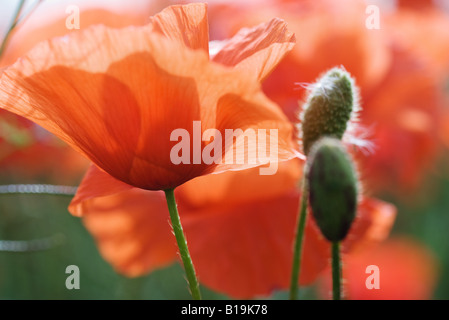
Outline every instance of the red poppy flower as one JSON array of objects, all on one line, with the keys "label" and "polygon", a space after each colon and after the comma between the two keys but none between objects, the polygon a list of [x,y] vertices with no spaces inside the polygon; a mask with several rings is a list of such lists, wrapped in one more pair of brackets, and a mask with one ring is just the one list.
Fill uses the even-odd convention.
[{"label": "red poppy flower", "polygon": [[[224,135],[226,129],[254,130],[256,139],[271,129],[278,131],[278,141],[266,138],[267,150],[279,150],[267,157],[267,162],[294,158],[291,140],[292,127],[279,108],[262,94],[258,78],[265,76],[294,45],[294,36],[286,30],[285,23],[276,19],[229,43],[224,54],[211,63],[208,57],[208,26],[206,4],[193,4],[170,7],[153,17],[147,26],[113,29],[102,26],[96,26],[77,33],[43,42],[2,73],[0,87],[0,104],[5,109],[26,117],[52,132],[95,163],[99,168],[127,184],[148,190],[159,190],[173,188],[197,176],[232,169],[241,169],[262,165],[244,134],[230,144],[217,147],[225,160],[207,164],[203,162],[174,164],[170,156],[175,143],[172,139],[173,130],[182,129],[193,139],[200,137],[209,129],[215,129]],[[233,151],[237,153],[245,152],[246,163],[227,162],[226,157]],[[200,150],[218,140],[208,141],[200,141]],[[220,66],[219,61],[225,61],[233,67]],[[189,146],[194,149],[197,142],[190,141]],[[196,133],[195,121],[201,122]]]},{"label": "red poppy flower", "polygon": [[[343,278],[345,295],[347,299],[356,300],[424,300],[431,299],[437,282],[438,274],[438,266],[435,257],[427,248],[413,240],[401,238],[393,238],[381,244],[350,253],[344,256]],[[328,299],[331,286],[330,272],[329,270],[321,283],[321,294]]]}]

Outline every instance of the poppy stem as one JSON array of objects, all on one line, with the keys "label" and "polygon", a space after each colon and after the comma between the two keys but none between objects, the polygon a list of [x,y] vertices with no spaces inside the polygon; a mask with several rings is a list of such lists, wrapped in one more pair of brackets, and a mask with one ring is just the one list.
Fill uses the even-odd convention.
[{"label": "poppy stem", "polygon": [[299,290],[298,281],[300,273],[303,242],[305,228],[307,215],[307,202],[308,192],[305,175],[302,180],[302,188],[301,205],[299,218],[298,218],[296,234],[294,246],[293,260],[291,277],[290,290],[290,294],[289,296],[290,300],[296,300]]},{"label": "poppy stem", "polygon": [[194,267],[188,248],[186,239],[184,234],[179,215],[176,202],[174,195],[174,189],[167,189],[169,190],[164,190],[169,211],[173,230],[175,235],[179,250],[186,274],[187,280],[189,284],[192,297],[196,300],[201,300],[201,296],[199,288],[199,284],[196,275]]},{"label": "poppy stem", "polygon": [[331,246],[332,256],[332,268],[333,290],[333,300],[341,300],[341,274],[342,276],[341,270],[340,249],[340,242],[336,241],[332,242]]}]

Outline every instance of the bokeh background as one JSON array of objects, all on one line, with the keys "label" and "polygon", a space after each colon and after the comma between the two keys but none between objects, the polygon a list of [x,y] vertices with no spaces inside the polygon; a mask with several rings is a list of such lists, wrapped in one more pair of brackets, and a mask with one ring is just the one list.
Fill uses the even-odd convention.
[{"label": "bokeh background", "polygon": [[[305,92],[298,83],[312,82],[320,73],[337,64],[342,64],[360,80],[363,111],[359,118],[377,147],[373,154],[360,156],[361,178],[368,193],[397,206],[397,217],[389,238],[379,246],[348,258],[343,266],[352,271],[347,282],[363,281],[368,276],[358,267],[370,264],[370,256],[382,262],[380,277],[382,291],[372,295],[348,287],[355,299],[449,299],[449,130],[449,14],[447,1],[351,1],[306,1],[246,1],[244,5],[236,1],[209,1],[210,40],[220,40],[231,36],[242,27],[249,27],[275,16],[286,20],[296,34],[297,48],[268,80],[264,88],[270,97],[281,105],[289,117],[294,118]],[[12,194],[0,188],[4,193],[0,195],[0,299],[191,299],[180,264],[155,271],[148,275],[130,279],[118,274],[101,256],[94,239],[84,227],[81,219],[71,216],[67,210],[71,196],[44,194]],[[89,163],[48,133],[23,119],[1,110],[0,115],[0,185],[21,184],[46,184],[78,186]],[[12,34],[6,50],[0,61],[0,68],[5,67],[32,48],[35,41],[68,33],[65,23],[67,6],[75,4],[83,10],[92,9],[98,10],[97,14],[81,15],[81,29],[96,23],[105,23],[115,27],[145,23],[149,17],[170,4],[187,2],[139,0],[135,1],[48,1],[28,1],[23,12],[31,14]],[[301,299],[327,299],[328,271],[321,278],[301,291]],[[20,1],[10,0],[0,2],[0,38],[5,35]],[[67,265],[77,265],[81,273],[80,290],[68,290],[65,285]],[[368,30],[364,23],[368,15],[363,9],[372,4],[380,7],[380,30]],[[203,287],[202,291],[205,299],[226,299],[230,297]],[[280,290],[265,298],[287,299],[287,292]],[[114,13],[106,19],[101,10]]]}]

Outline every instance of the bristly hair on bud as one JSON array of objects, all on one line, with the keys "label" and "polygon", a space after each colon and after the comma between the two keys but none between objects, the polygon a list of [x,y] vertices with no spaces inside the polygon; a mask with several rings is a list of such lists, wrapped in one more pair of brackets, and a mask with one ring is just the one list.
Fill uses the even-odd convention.
[{"label": "bristly hair on bud", "polygon": [[[331,69],[318,78],[317,82],[306,86],[309,92],[301,116],[301,126],[300,131],[303,147],[306,157],[309,153],[312,145],[323,136],[332,136],[342,141],[345,131],[350,134],[355,131],[351,127],[351,123],[358,121],[357,115],[360,109],[358,89],[353,78],[343,67],[336,67]],[[358,145],[369,149],[371,145],[362,143],[360,139],[355,139],[349,138],[349,143],[356,141]]]},{"label": "bristly hair on bud", "polygon": [[306,163],[306,176],[309,193],[309,203],[314,217],[322,233],[326,239],[332,242],[338,242],[343,240],[348,233],[356,214],[358,198],[358,181],[356,171],[352,161],[341,141],[335,138],[325,137],[315,143],[312,147]]}]

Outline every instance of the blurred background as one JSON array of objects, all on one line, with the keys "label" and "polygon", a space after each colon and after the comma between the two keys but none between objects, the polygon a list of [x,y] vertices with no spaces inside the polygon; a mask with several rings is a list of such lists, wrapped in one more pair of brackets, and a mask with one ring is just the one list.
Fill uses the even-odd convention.
[{"label": "blurred background", "polygon": [[[347,289],[352,299],[449,299],[449,149],[449,7],[447,1],[416,0],[392,1],[268,0],[261,1],[209,1],[210,40],[221,40],[233,36],[240,28],[253,26],[275,17],[285,19],[296,36],[297,42],[295,48],[263,84],[266,94],[279,104],[289,118],[294,122],[305,93],[303,84],[312,82],[323,72],[336,65],[343,65],[355,78],[360,89],[361,105],[359,137],[373,141],[376,146],[373,153],[359,152],[357,159],[365,192],[396,206],[397,216],[389,238],[378,246],[364,252],[349,254],[344,263],[347,273]],[[190,299],[182,269],[179,264],[155,271],[148,275],[130,279],[118,274],[101,256],[94,239],[84,227],[81,219],[71,215],[67,210],[72,195],[44,194],[22,194],[12,187],[0,187],[0,299]],[[116,1],[25,1],[17,28],[7,34],[21,1],[9,0],[0,2],[0,39],[9,36],[0,60],[0,69],[10,65],[40,41],[76,31],[66,29],[67,6],[75,5],[80,7],[80,30],[99,23],[115,27],[146,24],[149,17],[171,4],[189,2],[156,0]],[[0,114],[0,185],[23,184],[42,184],[78,186],[89,163],[50,134],[30,122],[2,110]],[[302,299],[328,299],[329,272],[324,272],[322,277],[300,292]],[[362,265],[381,264],[380,291],[361,290],[352,283],[363,282],[367,275]],[[68,265],[77,265],[80,270],[80,290],[68,290],[65,285]],[[228,299],[226,295],[202,288],[204,299]],[[288,292],[280,290],[265,298],[286,299]]]}]

